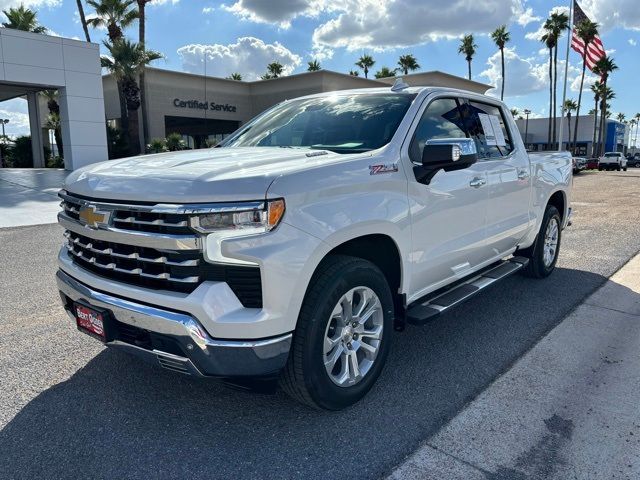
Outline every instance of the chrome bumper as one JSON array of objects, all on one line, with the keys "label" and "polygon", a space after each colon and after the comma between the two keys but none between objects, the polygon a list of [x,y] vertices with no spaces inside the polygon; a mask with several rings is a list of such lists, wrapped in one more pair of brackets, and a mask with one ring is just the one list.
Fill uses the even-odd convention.
[{"label": "chrome bumper", "polygon": [[[160,342],[154,342],[153,348],[144,348],[115,338],[109,341],[107,345],[121,348],[155,362],[168,369],[197,376],[212,376],[229,378],[263,376],[274,374],[283,368],[288,357],[293,333],[267,339],[249,340],[222,340],[211,338],[196,319],[190,315],[145,305],[94,290],[60,270],[57,273],[57,284],[65,308],[72,318],[71,302],[82,301],[99,309],[108,310],[116,321],[131,326],[154,335]],[[164,340],[169,341],[178,348],[181,354],[170,353],[156,347],[155,343],[162,344]]]}]

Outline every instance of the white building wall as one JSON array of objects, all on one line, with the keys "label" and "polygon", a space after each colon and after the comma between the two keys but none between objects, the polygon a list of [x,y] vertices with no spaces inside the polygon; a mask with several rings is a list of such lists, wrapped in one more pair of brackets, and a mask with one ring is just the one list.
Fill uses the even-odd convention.
[{"label": "white building wall", "polygon": [[3,28],[0,31],[0,82],[58,90],[65,163],[66,169],[72,170],[88,164],[108,159],[103,94],[98,45],[69,39]]}]

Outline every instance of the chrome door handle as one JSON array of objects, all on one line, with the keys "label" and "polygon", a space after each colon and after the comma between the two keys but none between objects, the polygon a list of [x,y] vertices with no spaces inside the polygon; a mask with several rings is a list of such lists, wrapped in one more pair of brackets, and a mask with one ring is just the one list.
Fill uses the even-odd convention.
[{"label": "chrome door handle", "polygon": [[486,180],[482,178],[479,177],[475,177],[477,178],[472,179],[469,185],[474,188],[479,188],[485,185],[486,184]]},{"label": "chrome door handle", "polygon": [[522,170],[518,172],[518,179],[523,180],[527,179],[529,176],[529,172],[525,170]]}]

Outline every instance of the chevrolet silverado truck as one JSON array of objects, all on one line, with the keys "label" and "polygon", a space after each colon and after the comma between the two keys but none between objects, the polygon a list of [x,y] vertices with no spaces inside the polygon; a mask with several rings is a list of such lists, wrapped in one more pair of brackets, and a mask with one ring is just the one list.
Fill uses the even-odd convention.
[{"label": "chevrolet silverado truck", "polygon": [[392,336],[407,324],[423,324],[518,270],[538,279],[549,276],[556,266],[563,228],[569,223],[572,162],[569,153],[553,152],[528,155],[509,109],[495,98],[447,88],[409,87],[400,81],[391,88],[355,90],[319,94],[282,102],[241,127],[217,148],[155,154],[94,164],[70,173],[60,193],[62,209],[58,217],[67,238],[59,254],[57,280],[63,304],[77,328],[109,346],[123,348],[175,372],[236,382],[271,379],[297,400],[319,409],[337,410],[354,404],[372,388],[388,357]]},{"label": "chevrolet silverado truck", "polygon": [[605,170],[614,170],[621,171],[619,170],[627,171],[627,158],[620,152],[606,152],[603,156],[599,158],[599,163],[598,168],[600,171]]}]

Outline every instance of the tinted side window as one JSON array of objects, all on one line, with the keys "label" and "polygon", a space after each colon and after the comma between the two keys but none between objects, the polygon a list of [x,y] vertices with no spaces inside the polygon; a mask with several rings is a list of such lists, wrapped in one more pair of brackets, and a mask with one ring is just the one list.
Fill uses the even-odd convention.
[{"label": "tinted side window", "polygon": [[449,98],[437,99],[430,103],[421,118],[415,132],[409,148],[409,154],[412,161],[416,163],[422,163],[422,152],[427,141],[433,139],[456,138],[467,138],[468,136],[463,129],[462,121],[456,100]]},{"label": "tinted side window", "polygon": [[[479,158],[499,158],[509,155],[513,150],[513,143],[503,115],[500,108],[492,105],[471,101],[466,101],[460,105],[461,113],[464,119],[464,123],[472,137],[476,142]],[[497,126],[494,119],[494,125],[500,130],[496,132],[492,131],[490,126],[491,118],[497,119]],[[489,128],[489,132],[484,131]]]}]

